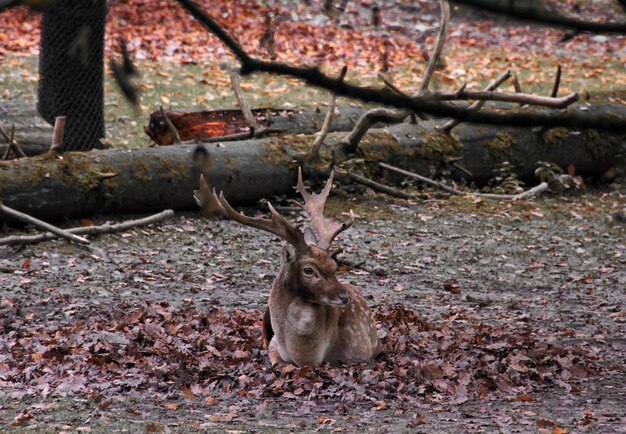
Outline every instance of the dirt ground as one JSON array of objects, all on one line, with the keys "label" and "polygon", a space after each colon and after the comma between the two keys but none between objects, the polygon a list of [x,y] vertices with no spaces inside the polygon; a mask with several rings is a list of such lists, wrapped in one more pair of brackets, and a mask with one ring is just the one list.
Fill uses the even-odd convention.
[{"label": "dirt ground", "polygon": [[[497,328],[533,325],[545,341],[566,348],[594,348],[598,369],[577,379],[535,384],[523,394],[512,392],[473,396],[461,401],[426,394],[411,401],[387,397],[386,402],[351,401],[348,395],[322,398],[294,396],[256,397],[234,392],[208,396],[174,388],[164,391],[133,387],[107,396],[91,393],[90,383],[73,390],[40,394],[9,384],[6,359],[0,359],[0,432],[200,432],[527,432],[625,432],[626,424],[626,289],[626,226],[611,216],[624,205],[624,194],[597,191],[570,197],[550,197],[510,204],[464,198],[431,198],[417,203],[394,201],[371,194],[357,200],[334,199],[329,205],[334,214],[353,208],[358,218],[353,228],[342,235],[343,257],[359,267],[342,267],[341,279],[358,285],[375,311],[402,304],[429,323],[462,328],[470,317]],[[0,298],[4,308],[19,306],[19,314],[33,325],[85,321],[95,312],[122,313],[134,306],[156,303],[171,310],[205,312],[218,307],[256,312],[263,310],[279,261],[280,243],[264,233],[221,220],[208,220],[195,213],[181,213],[163,224],[99,237],[94,242],[99,250],[90,251],[58,240],[21,248],[1,247],[0,266],[20,268],[12,273],[0,273]],[[0,349],[12,345],[5,310],[0,312],[5,332],[0,337]],[[266,362],[264,351],[258,354]]]}]

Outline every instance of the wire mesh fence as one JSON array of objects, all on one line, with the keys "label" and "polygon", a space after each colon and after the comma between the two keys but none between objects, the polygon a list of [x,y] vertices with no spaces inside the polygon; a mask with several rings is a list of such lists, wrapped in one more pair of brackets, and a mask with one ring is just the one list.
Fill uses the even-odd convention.
[{"label": "wire mesh fence", "polygon": [[63,150],[88,150],[101,147],[100,139],[104,137],[104,115],[103,62],[105,23],[107,9],[105,0],[61,0],[50,3],[43,13],[39,67],[40,79],[38,89],[38,112],[48,123],[53,124],[56,116],[67,116],[63,146]]}]

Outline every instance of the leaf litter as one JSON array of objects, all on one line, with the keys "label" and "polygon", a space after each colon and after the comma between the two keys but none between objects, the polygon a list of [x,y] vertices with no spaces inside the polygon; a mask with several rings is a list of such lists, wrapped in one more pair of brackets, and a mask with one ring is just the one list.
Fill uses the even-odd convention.
[{"label": "leaf litter", "polygon": [[230,309],[196,310],[192,308],[174,309],[166,303],[124,303],[105,309],[83,305],[79,314],[72,309],[72,298],[63,299],[65,317],[53,320],[43,317],[28,320],[23,314],[28,308],[17,303],[4,304],[0,312],[1,345],[0,360],[0,386],[14,390],[13,396],[84,393],[109,395],[122,394],[130,390],[165,393],[178,392],[187,397],[233,394],[255,398],[274,397],[315,400],[332,399],[347,403],[358,401],[383,403],[387,406],[444,401],[460,404],[470,399],[503,398],[526,400],[540,387],[549,386],[577,389],[586,378],[606,373],[603,352],[589,344],[561,345],[552,341],[532,325],[506,322],[496,326],[485,324],[481,318],[464,313],[456,314],[453,321],[430,322],[402,305],[375,311],[376,322],[385,328],[385,353],[370,364],[332,367],[271,367],[260,344],[261,312],[254,310]]}]

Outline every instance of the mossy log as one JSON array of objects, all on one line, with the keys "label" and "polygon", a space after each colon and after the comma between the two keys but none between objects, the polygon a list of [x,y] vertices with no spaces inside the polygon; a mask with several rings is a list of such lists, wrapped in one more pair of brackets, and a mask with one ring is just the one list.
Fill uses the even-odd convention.
[{"label": "mossy log", "polygon": [[[310,150],[314,135],[285,135],[251,140],[204,144],[206,159],[194,159],[194,146],[184,145],[127,150],[114,149],[81,153],[67,153],[60,156],[46,155],[28,159],[0,162],[0,199],[8,206],[46,220],[100,213],[147,212],[169,208],[180,210],[196,208],[192,195],[201,172],[219,190],[223,190],[232,203],[248,203],[278,195],[292,193],[300,157]],[[405,124],[369,131],[360,144],[360,156],[365,162],[366,175],[375,178],[382,175],[377,163],[382,161],[431,177],[446,171],[457,177],[465,177],[480,184],[489,179],[499,162],[508,161],[515,165],[520,177],[531,180],[538,160],[549,161],[564,167],[573,166],[579,175],[598,175],[610,168],[616,156],[626,152],[626,134],[611,134],[594,131],[573,131],[554,129],[539,133],[528,129],[461,124],[449,134],[437,130],[433,121],[417,125]],[[330,147],[341,148],[340,143],[347,133],[331,133],[327,139],[326,156]],[[339,162],[352,157],[337,152],[336,157]],[[385,173],[388,181],[400,181],[397,177]],[[329,161],[321,161],[325,168]]]}]

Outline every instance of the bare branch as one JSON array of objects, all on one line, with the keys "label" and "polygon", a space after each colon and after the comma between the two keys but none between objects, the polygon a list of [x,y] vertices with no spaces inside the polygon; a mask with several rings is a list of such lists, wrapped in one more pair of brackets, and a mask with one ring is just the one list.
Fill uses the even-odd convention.
[{"label": "bare branch", "polygon": [[233,71],[230,76],[231,81],[236,97],[244,118],[251,130],[256,131],[258,127],[256,120],[249,106],[241,89],[239,78],[239,75]]},{"label": "bare branch", "polygon": [[235,133],[227,135],[215,137],[209,137],[200,135],[187,142],[190,143],[195,143],[196,140],[205,143],[224,142],[242,140],[253,138],[257,138],[272,134],[278,133],[282,133],[284,130],[276,128],[267,128],[263,127],[256,130],[252,130],[240,133]]},{"label": "bare branch", "polygon": [[[73,235],[98,234],[118,232],[130,229],[134,227],[143,226],[164,220],[174,215],[174,211],[170,210],[166,210],[159,213],[141,219],[131,220],[116,224],[105,223],[104,225],[71,228],[65,230]],[[47,232],[39,234],[26,236],[12,236],[0,239],[0,245],[20,245],[31,244],[57,238],[58,235]]]},{"label": "bare branch", "polygon": [[498,200],[518,200],[539,194],[548,189],[548,183],[542,181],[540,184],[533,188],[521,193],[513,195],[495,194],[483,193],[465,192],[446,186],[446,185],[423,176],[383,163],[379,163],[379,166],[383,168],[418,180],[427,184],[435,187],[454,195],[471,196],[481,197]]},{"label": "bare branch", "polygon": [[467,122],[530,127],[544,125],[550,127],[570,127],[582,129],[593,128],[614,131],[626,131],[626,119],[609,114],[601,114],[591,115],[585,112],[570,111],[562,113],[537,113],[519,112],[503,113],[480,111],[471,111],[433,101],[424,97],[409,97],[401,95],[392,95],[383,90],[353,85],[341,80],[324,75],[317,67],[296,67],[284,63],[263,61],[250,57],[227,32],[191,0],[176,0],[187,10],[230,48],[242,64],[240,74],[245,75],[257,72],[265,72],[290,76],[301,79],[311,85],[329,90],[339,95],[417,112],[426,112],[435,116],[455,118]]},{"label": "bare branch", "polygon": [[555,79],[551,93],[551,98],[555,98],[557,97],[560,84],[562,69],[560,63],[557,68]]},{"label": "bare branch", "polygon": [[[334,118],[334,114],[336,105],[336,95],[332,92],[327,113],[322,127],[320,131],[313,144],[312,148],[308,157],[308,161],[311,162],[318,160],[320,155],[320,149],[324,142],[326,137],[328,134]],[[341,71],[339,77],[343,79],[347,72],[347,66],[344,66]]]},{"label": "bare branch", "polygon": [[[486,91],[490,91],[494,90],[512,76],[509,69],[502,74],[486,86],[484,90]],[[449,121],[440,128],[445,131],[450,132],[461,121],[454,119]],[[465,110],[480,110],[487,101],[481,100],[483,101],[476,101]]]},{"label": "bare branch", "polygon": [[360,184],[368,187],[380,192],[396,197],[404,199],[415,199],[415,196],[413,195],[377,182],[370,179],[348,171],[338,171],[338,174],[346,175],[352,180]]},{"label": "bare branch", "polygon": [[5,160],[8,158],[9,152],[12,149],[16,155],[17,158],[26,158],[26,155],[19,146],[14,137],[15,135],[15,124],[12,125],[11,133],[9,134],[3,124],[0,121],[0,134],[2,134],[8,142],[8,146],[3,157]]},{"label": "bare branch", "polygon": [[568,95],[560,98],[549,97],[519,93],[515,93],[488,91],[471,91],[460,89],[456,91],[440,91],[428,94],[431,98],[438,100],[471,100],[498,101],[527,104],[555,108],[565,108],[579,100],[578,94],[574,93]]},{"label": "bare branch", "polygon": [[174,143],[181,143],[181,140],[179,132],[166,114],[162,106],[160,106],[159,109],[160,113],[163,117],[165,123],[167,127],[172,135],[174,139]]},{"label": "bare branch", "polygon": [[429,84],[442,52],[445,42],[450,15],[450,10],[448,0],[440,0],[441,18],[440,28],[435,48],[429,60],[428,65],[418,92],[418,96],[428,91]]},{"label": "bare branch", "polygon": [[344,151],[347,153],[352,153],[356,151],[359,142],[371,127],[373,125],[379,122],[390,123],[395,123],[402,122],[407,116],[406,112],[391,109],[381,108],[376,108],[367,112],[359,119],[350,133],[343,141]]},{"label": "bare branch", "polygon": [[614,23],[609,22],[605,23],[579,20],[563,16],[543,8],[536,7],[535,2],[502,0],[455,0],[455,3],[475,7],[490,12],[508,16],[519,19],[537,22],[550,26],[562,27],[582,31],[587,31],[597,33],[609,33],[626,34],[626,23],[622,23],[618,22]]},{"label": "bare branch", "polygon": [[26,214],[6,206],[0,202],[0,212],[4,213],[23,222],[30,224],[38,228],[52,233],[56,235],[81,244],[90,244],[90,241],[84,238],[75,235],[62,229],[49,224]]}]

